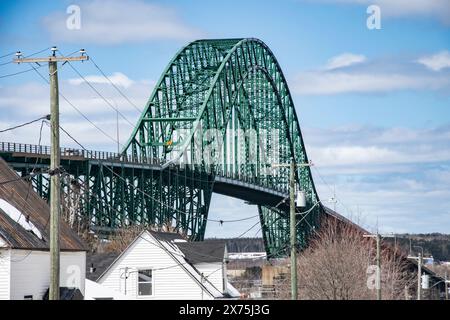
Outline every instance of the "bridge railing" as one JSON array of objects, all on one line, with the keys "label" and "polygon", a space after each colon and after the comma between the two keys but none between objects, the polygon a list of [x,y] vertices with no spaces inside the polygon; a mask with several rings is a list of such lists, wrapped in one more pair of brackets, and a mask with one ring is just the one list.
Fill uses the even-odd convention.
[{"label": "bridge railing", "polygon": [[[82,158],[96,160],[111,161],[133,163],[161,164],[157,159],[146,159],[139,157],[137,158],[130,155],[104,151],[95,151],[62,147],[60,150],[61,157],[65,157]],[[46,146],[9,142],[0,142],[0,152],[22,153],[40,155],[46,155],[50,156],[51,152],[50,146]]]}]

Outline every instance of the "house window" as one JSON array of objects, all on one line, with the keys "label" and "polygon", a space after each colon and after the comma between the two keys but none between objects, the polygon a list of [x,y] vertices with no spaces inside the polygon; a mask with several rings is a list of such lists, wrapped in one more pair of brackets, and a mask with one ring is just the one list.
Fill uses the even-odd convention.
[{"label": "house window", "polygon": [[141,296],[149,296],[153,294],[152,271],[151,269],[146,269],[144,270],[139,270],[138,273],[138,295]]}]

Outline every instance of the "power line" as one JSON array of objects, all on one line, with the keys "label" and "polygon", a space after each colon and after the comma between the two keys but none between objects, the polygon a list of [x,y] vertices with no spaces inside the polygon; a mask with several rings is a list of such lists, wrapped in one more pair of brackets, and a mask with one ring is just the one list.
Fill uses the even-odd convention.
[{"label": "power line", "polygon": [[30,174],[22,176],[12,179],[0,182],[0,185],[2,185],[18,181],[28,179],[41,174],[45,173],[45,171],[42,171],[37,173],[31,174]]},{"label": "power line", "polygon": [[229,220],[220,220],[210,219],[204,218],[204,220],[215,222],[219,222],[221,224],[226,223],[230,223],[243,221],[251,219],[257,217],[259,217],[259,213],[258,215],[255,215],[239,219]]},{"label": "power line", "polygon": [[8,56],[16,54],[14,53],[16,52],[13,52],[0,56],[0,60],[2,58],[4,58]]},{"label": "power line", "polygon": [[336,195],[334,190],[327,182],[320,173],[316,164],[316,166],[313,167],[316,171],[319,177],[326,186],[333,192],[335,199],[336,200],[350,213],[352,213],[352,210],[348,209],[350,208],[344,204]]},{"label": "power line", "polygon": [[0,129],[0,133],[2,133],[8,131],[9,131],[20,128],[33,123],[38,121],[41,120],[45,119],[50,120],[50,115],[46,115],[39,118],[22,124],[9,128],[1,130]]},{"label": "power line", "polygon": [[[19,217],[16,222],[18,223],[22,215],[28,200],[28,199],[32,185],[32,181],[30,181],[29,185],[28,183],[27,193]],[[44,125],[45,120],[42,120],[39,132],[38,146],[40,149],[41,144],[42,136],[43,123]],[[39,162],[39,157],[36,157],[35,165],[31,172],[31,174],[34,174],[37,166],[38,160]],[[49,119],[50,115],[48,115],[44,117],[47,119]]]},{"label": "power line", "polygon": [[[111,136],[102,129],[92,121],[78,108],[67,98],[59,91],[59,95],[80,115],[87,121],[104,135],[111,140],[116,143],[118,143],[118,141]],[[48,85],[49,83],[49,82],[35,67],[35,71]],[[119,144],[123,146],[124,145],[119,142]]]},{"label": "power line", "polygon": [[110,79],[95,62],[91,55],[90,58],[90,60],[99,71],[107,80],[119,93],[123,97],[134,107],[137,111],[142,112],[143,110],[137,106],[113,83]]},{"label": "power line", "polygon": [[[29,68],[31,69],[28,69],[21,71],[9,74],[4,75],[0,75],[0,78],[4,78],[13,76],[25,73],[31,71],[33,71],[34,68]],[[42,67],[45,65],[41,65],[36,68],[38,68]]]},{"label": "power line", "polygon": [[248,229],[241,234],[237,237],[235,238],[240,238],[242,237],[250,231],[260,223],[258,220],[257,222]]},{"label": "power line", "polygon": [[69,65],[82,79],[99,97],[107,103],[109,107],[110,107],[114,110],[126,121],[133,127],[136,126],[125,116],[124,116],[122,112],[121,112],[115,107],[98,91],[82,74],[69,62],[68,63]]}]

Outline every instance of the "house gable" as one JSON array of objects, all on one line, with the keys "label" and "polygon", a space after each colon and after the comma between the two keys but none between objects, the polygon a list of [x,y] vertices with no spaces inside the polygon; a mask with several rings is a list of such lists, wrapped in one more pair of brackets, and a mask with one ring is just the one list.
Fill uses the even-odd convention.
[{"label": "house gable", "polygon": [[[97,281],[104,286],[125,294],[131,298],[142,299],[210,299],[221,294],[216,290],[202,286],[200,276],[183,258],[182,253],[172,254],[170,252],[175,252],[176,248],[155,238],[150,232],[144,230],[112,264]],[[138,280],[137,276],[138,271],[143,269],[152,269],[152,288],[153,294],[150,296],[138,296],[137,292]]]}]

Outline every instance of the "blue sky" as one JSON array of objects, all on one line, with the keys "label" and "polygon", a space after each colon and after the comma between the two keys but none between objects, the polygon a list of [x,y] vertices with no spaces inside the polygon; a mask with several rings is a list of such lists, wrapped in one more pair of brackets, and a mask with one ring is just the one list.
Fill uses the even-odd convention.
[{"label": "blue sky", "polygon": [[[335,187],[338,200],[337,209],[344,215],[360,220],[366,227],[398,232],[450,232],[450,5],[448,0],[316,0],[248,1],[93,1],[4,1],[0,3],[0,56],[20,49],[25,55],[56,45],[64,54],[84,47],[96,62],[137,105],[144,105],[163,69],[180,47],[197,38],[258,37],[271,48],[282,67],[293,95],[309,156],[315,164],[313,172],[321,200],[330,198]],[[0,78],[0,129],[48,113],[48,88],[34,72],[27,72],[20,75]],[[74,71],[64,65],[59,72],[61,92],[107,132],[115,136],[115,113],[88,88],[82,85]],[[83,144],[92,149],[115,150],[116,146],[87,123],[61,101],[61,121]],[[106,83],[91,63],[78,63],[77,68],[134,123],[140,115]],[[214,195],[210,215],[211,219],[230,219],[255,214],[257,208],[249,207],[237,200]],[[250,220],[238,225],[209,224],[207,236],[235,236],[249,228],[255,221]],[[0,135],[0,140],[36,143],[38,124]],[[81,30],[70,30],[66,27],[67,7],[74,4],[81,8]],[[368,30],[366,8],[372,4],[379,5],[381,12],[381,30]],[[25,70],[29,67],[11,64],[1,65],[12,57],[0,58],[0,76]],[[123,120],[120,124],[120,140],[124,143],[133,128]],[[256,235],[257,227],[247,234]],[[69,140],[63,139],[63,144],[72,145]]]}]

